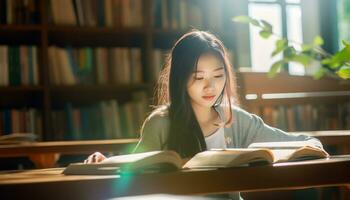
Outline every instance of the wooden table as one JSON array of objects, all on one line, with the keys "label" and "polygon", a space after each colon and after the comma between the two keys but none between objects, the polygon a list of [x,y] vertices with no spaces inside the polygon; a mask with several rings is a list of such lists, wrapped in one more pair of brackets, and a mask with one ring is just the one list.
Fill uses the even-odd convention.
[{"label": "wooden table", "polygon": [[61,154],[66,154],[70,155],[79,154],[90,154],[94,152],[99,151],[103,153],[117,153],[126,152],[134,147],[138,141],[138,139],[115,139],[113,140],[98,140],[76,141],[65,141],[43,142],[32,142],[16,144],[0,145],[0,157],[17,157],[22,156],[29,157],[33,161],[37,168],[47,168],[54,167]]},{"label": "wooden table", "polygon": [[0,174],[0,193],[2,198],[7,199],[19,199],[29,197],[36,199],[102,199],[121,196],[162,193],[170,194],[191,195],[199,195],[224,193],[242,191],[240,192],[288,189],[299,189],[311,187],[339,186],[350,183],[350,155],[345,156],[336,156],[329,159],[322,159],[309,161],[282,163],[271,165],[229,168],[224,169],[175,171],[176,172],[145,174],[124,176],[114,175],[90,176],[66,176],[61,174],[62,170],[58,168],[26,171]]},{"label": "wooden table", "polygon": [[336,152],[332,154],[350,154],[350,130],[337,130],[335,131],[319,131],[299,132],[290,132],[293,134],[302,134],[314,137],[320,140],[324,147],[334,147],[336,148]]},{"label": "wooden table", "polygon": [[323,145],[328,146],[333,146],[331,145],[338,146],[350,146],[350,130],[336,130],[332,131],[316,131],[296,132],[289,132],[292,134],[301,134],[311,136],[317,138],[321,141]]},{"label": "wooden table", "polygon": [[[99,151],[105,153],[118,153],[125,152],[127,148],[131,149],[135,145],[139,139],[125,139],[103,140],[75,141],[66,141],[44,142],[40,142],[5,145],[0,145],[0,157],[13,157],[24,156],[28,157],[33,161],[37,168],[51,168],[55,166],[56,162],[61,154],[66,154],[70,155],[79,154],[90,154],[96,151]],[[332,145],[341,148],[341,153],[350,153],[349,147],[350,145],[350,130],[342,130],[340,131],[323,131],[301,132],[292,132],[292,134],[304,134],[318,138],[323,144],[325,146],[330,146]]]}]

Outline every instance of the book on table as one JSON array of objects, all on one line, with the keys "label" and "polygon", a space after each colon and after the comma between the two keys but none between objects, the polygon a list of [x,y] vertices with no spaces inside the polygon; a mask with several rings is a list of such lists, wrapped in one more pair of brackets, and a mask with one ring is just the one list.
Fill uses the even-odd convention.
[{"label": "book on table", "polygon": [[67,175],[82,174],[90,174],[94,175],[128,173],[144,173],[185,169],[212,168],[220,168],[235,167],[266,163],[269,164],[321,158],[325,158],[329,156],[327,152],[319,148],[311,146],[305,146],[305,143],[301,142],[269,142],[265,143],[253,143],[247,148],[212,149],[198,153],[193,157],[185,162],[175,151],[163,150],[165,151],[152,151],[148,152],[114,156],[108,158],[98,163],[85,164],[83,163],[72,163],[62,172]]}]

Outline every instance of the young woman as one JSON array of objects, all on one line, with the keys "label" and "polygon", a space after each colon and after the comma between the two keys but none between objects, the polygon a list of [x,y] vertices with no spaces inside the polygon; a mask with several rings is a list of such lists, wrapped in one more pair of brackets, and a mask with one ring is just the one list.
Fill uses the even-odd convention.
[{"label": "young woman", "polygon": [[[307,144],[322,148],[322,144],[316,139],[301,135],[291,135],[281,130],[266,125],[260,117],[249,113],[238,107],[235,77],[225,48],[221,41],[208,32],[195,30],[187,33],[178,40],[173,47],[160,76],[156,95],[157,107],[147,118],[144,122],[141,131],[141,138],[134,152],[142,152],[156,150],[175,150],[184,158],[189,158],[201,151],[212,148],[244,148],[254,142],[293,141],[307,141]],[[105,158],[102,154],[94,153],[85,162],[99,162]]]},{"label": "young woman", "polygon": [[[158,106],[147,118],[143,124],[141,131],[141,137],[134,152],[141,152],[157,150],[173,150],[177,152],[184,158],[189,158],[199,152],[213,148],[245,148],[250,144],[254,142],[293,141],[305,141],[307,145],[317,146],[322,149],[322,144],[316,139],[301,135],[291,135],[281,130],[266,125],[260,117],[249,113],[238,107],[235,78],[232,67],[228,59],[228,55],[222,42],[210,33],[202,31],[191,31],[180,38],[173,47],[160,77],[156,97]],[[98,162],[106,158],[101,153],[95,153],[86,160],[87,163]],[[239,199],[239,195],[235,194],[232,198]]]}]

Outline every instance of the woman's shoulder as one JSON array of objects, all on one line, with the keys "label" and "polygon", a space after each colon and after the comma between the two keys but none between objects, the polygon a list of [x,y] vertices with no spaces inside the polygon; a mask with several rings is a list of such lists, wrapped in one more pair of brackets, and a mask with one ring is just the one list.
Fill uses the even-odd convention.
[{"label": "woman's shoulder", "polygon": [[169,106],[165,105],[163,105],[155,107],[148,117],[149,118],[168,118],[168,114]]},{"label": "woman's shoulder", "polygon": [[238,117],[239,118],[244,117],[242,118],[246,117],[250,117],[252,114],[242,108],[237,105],[219,105],[217,108],[217,111],[218,109],[219,113],[224,114],[225,112],[225,110],[231,110],[233,114],[234,117]]},{"label": "woman's shoulder", "polygon": [[148,123],[160,125],[158,124],[167,124],[169,120],[168,115],[168,107],[167,105],[163,105],[161,106],[157,106],[148,116],[145,120],[144,125]]}]

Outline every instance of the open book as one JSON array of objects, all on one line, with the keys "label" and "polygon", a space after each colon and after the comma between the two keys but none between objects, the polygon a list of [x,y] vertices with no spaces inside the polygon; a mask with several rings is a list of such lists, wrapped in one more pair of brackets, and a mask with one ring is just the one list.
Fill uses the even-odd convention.
[{"label": "open book", "polygon": [[306,143],[294,142],[272,142],[268,143],[253,143],[247,148],[212,149],[198,153],[192,158],[185,163],[177,153],[173,151],[156,151],[116,156],[110,157],[99,163],[88,164],[78,163],[71,164],[62,172],[67,175],[72,174],[92,174],[96,175],[101,174],[113,174],[135,172],[139,173],[150,172],[155,172],[173,170],[185,168],[195,169],[196,168],[220,168],[242,166],[257,163],[272,163],[303,160],[310,159],[325,158],[329,156],[327,152],[318,148],[310,146],[304,146]]}]

